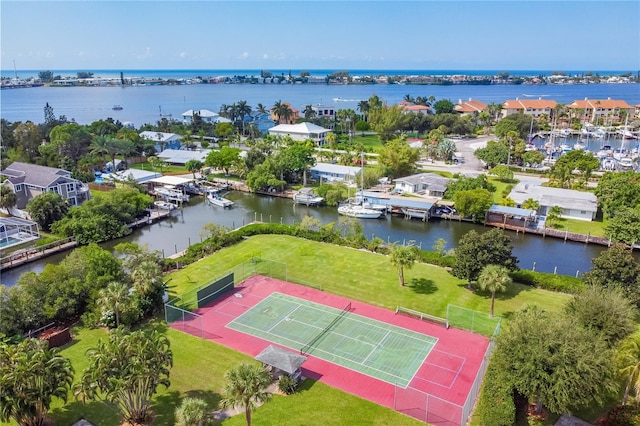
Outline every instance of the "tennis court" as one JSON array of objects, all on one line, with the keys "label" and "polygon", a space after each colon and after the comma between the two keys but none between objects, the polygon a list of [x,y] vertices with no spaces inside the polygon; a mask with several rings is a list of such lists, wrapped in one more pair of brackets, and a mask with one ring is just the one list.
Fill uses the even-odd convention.
[{"label": "tennis court", "polygon": [[226,325],[229,328],[271,341],[367,375],[389,383],[404,387],[408,385],[431,351],[438,339],[433,337],[355,314],[350,313],[351,303],[341,310],[277,292],[275,292]]}]

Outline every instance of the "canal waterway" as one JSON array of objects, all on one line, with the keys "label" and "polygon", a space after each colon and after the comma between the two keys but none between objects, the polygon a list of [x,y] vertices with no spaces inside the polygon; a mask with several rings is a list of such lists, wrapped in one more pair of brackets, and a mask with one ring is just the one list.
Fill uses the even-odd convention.
[{"label": "canal waterway", "polygon": [[[335,207],[310,207],[294,204],[291,199],[278,198],[234,191],[225,196],[235,202],[233,209],[225,209],[208,204],[200,197],[193,197],[192,201],[181,210],[176,210],[170,218],[136,230],[128,236],[102,245],[106,248],[111,248],[121,242],[132,242],[148,246],[151,250],[161,250],[166,258],[202,240],[203,225],[213,223],[230,228],[236,228],[254,221],[291,224],[298,223],[307,215],[317,218],[324,224],[338,221],[340,217]],[[591,262],[605,247],[592,244],[569,242],[549,237],[543,237],[506,231],[513,242],[513,253],[519,260],[520,268],[573,276],[582,274],[591,268]],[[389,242],[404,242],[413,241],[424,249],[431,250],[436,241],[441,238],[447,242],[447,249],[455,248],[460,238],[469,231],[486,232],[490,227],[463,222],[433,219],[427,222],[388,216],[377,220],[361,220],[365,236],[369,239],[377,237]],[[58,263],[67,254],[59,254],[54,256],[3,272],[0,281],[6,285],[13,285],[22,273],[28,271],[41,272],[47,263]]]}]

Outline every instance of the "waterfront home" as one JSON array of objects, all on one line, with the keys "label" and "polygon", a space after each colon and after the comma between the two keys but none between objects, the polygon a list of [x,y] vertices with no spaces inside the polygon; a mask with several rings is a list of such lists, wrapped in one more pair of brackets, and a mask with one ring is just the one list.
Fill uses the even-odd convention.
[{"label": "waterfront home", "polygon": [[118,182],[135,181],[135,183],[140,184],[150,181],[152,179],[157,178],[162,176],[162,174],[157,172],[144,170],[134,169],[128,169],[113,173],[102,175],[104,179],[112,180]]},{"label": "waterfront home", "polygon": [[58,194],[64,199],[68,201],[72,206],[79,205],[90,198],[89,188],[80,181],[71,177],[71,172],[62,169],[25,163],[19,162],[13,162],[5,169],[0,172],[6,178],[1,184],[9,186],[16,195],[17,199],[16,207],[19,209],[24,209],[29,201],[35,197],[47,192],[53,192]]},{"label": "waterfront home", "polygon": [[410,113],[428,115],[431,111],[430,107],[425,105],[418,105],[405,101],[400,101],[399,107],[404,114]]},{"label": "waterfront home", "polygon": [[536,119],[543,115],[553,119],[554,108],[557,106],[557,102],[553,100],[545,100],[541,98],[537,99],[521,99],[517,98],[514,100],[508,100],[503,103],[502,108],[502,118],[515,114],[523,114],[532,116]]},{"label": "waterfront home", "polygon": [[342,181],[348,184],[357,184],[359,175],[362,171],[360,167],[346,166],[336,164],[324,163],[318,163],[311,167],[310,170],[312,178],[319,180],[323,183],[326,182]]},{"label": "waterfront home", "polygon": [[458,102],[454,107],[454,111],[460,114],[469,116],[476,117],[483,111],[487,108],[486,104],[480,101],[469,98],[467,101],[462,101],[460,98]]},{"label": "waterfront home", "polygon": [[270,111],[271,115],[271,119],[275,122],[279,122],[282,124],[293,124],[297,122],[300,117],[300,110],[291,107],[290,103],[286,102],[282,102],[282,104],[288,106],[291,114],[287,118],[278,116],[278,112],[275,108],[271,108]]},{"label": "waterfront home", "polygon": [[244,116],[245,129],[252,125],[259,131],[260,135],[267,134],[269,129],[275,126],[275,121],[271,119],[270,114],[266,112],[253,111],[248,114]]},{"label": "waterfront home", "polygon": [[271,128],[268,131],[270,135],[279,136],[283,137],[288,136],[297,141],[302,141],[311,140],[318,146],[324,145],[326,136],[331,130],[322,127],[308,122],[302,122],[304,123],[292,124],[281,124]]},{"label": "waterfront home", "polygon": [[443,197],[449,183],[452,180],[434,173],[421,173],[414,175],[394,179],[395,187],[391,192],[400,193],[404,193],[420,195],[432,197]]},{"label": "waterfront home", "polygon": [[598,207],[597,198],[593,193],[567,189],[547,187],[526,183],[519,183],[513,188],[508,197],[515,201],[517,207],[521,207],[525,200],[532,199],[538,202],[540,206],[538,213],[539,216],[546,216],[552,207],[557,206],[562,209],[562,218],[590,221],[595,219]]},{"label": "waterfront home", "polygon": [[158,132],[152,131],[144,131],[139,134],[141,138],[155,142],[155,149],[159,152],[164,150],[168,148],[173,149],[179,149],[181,146],[181,136],[177,134],[173,133]]},{"label": "waterfront home", "polygon": [[209,123],[216,124],[224,122],[230,122],[232,121],[222,116],[219,114],[206,109],[198,110],[192,110],[192,109],[182,113],[182,115],[184,124],[191,124],[193,121],[195,115],[198,115],[203,122]]},{"label": "waterfront home", "polygon": [[315,118],[324,118],[335,119],[336,110],[334,106],[331,106],[319,104],[316,104],[311,106],[312,109],[316,114]]},{"label": "waterfront home", "polygon": [[591,99],[586,98],[583,100],[575,100],[565,106],[574,113],[572,115],[580,117],[581,121],[586,122],[593,123],[600,119],[604,119],[607,123],[612,119],[620,120],[621,112],[625,111],[628,116],[633,117],[636,111],[635,107],[622,100],[614,100],[610,98],[601,100]]},{"label": "waterfront home", "polygon": [[189,160],[197,160],[203,162],[205,161],[207,156],[212,150],[206,149],[187,150],[179,149],[165,149],[156,156],[166,163],[171,164],[185,165]]}]

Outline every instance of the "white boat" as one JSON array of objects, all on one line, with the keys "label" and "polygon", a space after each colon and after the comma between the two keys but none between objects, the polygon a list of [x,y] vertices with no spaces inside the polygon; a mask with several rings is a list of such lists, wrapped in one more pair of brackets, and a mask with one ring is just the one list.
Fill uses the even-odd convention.
[{"label": "white boat", "polygon": [[216,194],[212,193],[211,193],[207,195],[207,199],[211,204],[225,208],[229,207],[229,208],[233,206],[233,202]]},{"label": "white boat", "polygon": [[618,162],[618,166],[619,170],[624,171],[633,170],[634,168],[634,163],[632,159],[628,157],[623,157],[625,158],[621,158]]},{"label": "white boat", "polygon": [[383,211],[378,210],[365,207],[361,205],[351,204],[345,204],[338,207],[338,213],[346,216],[358,218],[363,219],[376,219],[380,217],[383,213]]},{"label": "white boat", "polygon": [[587,146],[583,143],[579,141],[573,145],[573,149],[576,150],[584,150],[586,147]]},{"label": "white boat", "polygon": [[154,206],[159,209],[166,210],[173,210],[177,208],[178,207],[174,204],[167,201],[166,201],[159,200],[154,202]]},{"label": "white boat", "polygon": [[190,197],[188,194],[186,194],[172,186],[161,186],[154,188],[155,193],[160,196],[164,198],[169,200],[182,201],[189,201]]},{"label": "white boat", "polygon": [[318,196],[313,192],[312,188],[303,188],[297,192],[293,194],[293,199],[296,204],[302,204],[310,206],[322,204],[325,198]]},{"label": "white boat", "polygon": [[602,170],[607,171],[613,171],[617,169],[617,161],[614,159],[609,157],[602,160],[601,167]]}]

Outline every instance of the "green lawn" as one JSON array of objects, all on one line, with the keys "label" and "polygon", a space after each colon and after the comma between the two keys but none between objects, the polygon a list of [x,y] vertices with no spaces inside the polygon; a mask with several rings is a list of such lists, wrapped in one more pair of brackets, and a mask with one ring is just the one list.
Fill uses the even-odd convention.
[{"label": "green lawn", "polygon": [[[211,282],[236,266],[254,257],[286,262],[287,280],[321,287],[325,291],[390,309],[401,306],[441,317],[446,316],[447,305],[451,304],[485,312],[489,312],[490,294],[468,290],[463,281],[454,277],[443,268],[425,264],[417,264],[411,269],[405,271],[406,287],[400,287],[396,269],[391,264],[388,257],[363,251],[279,235],[260,235],[253,236],[239,244],[224,249],[213,256],[206,258],[170,275],[169,290],[173,297]],[[495,314],[508,317],[527,304],[537,304],[549,310],[558,310],[571,296],[517,284],[513,284],[507,292],[496,296]]]},{"label": "green lawn", "polygon": [[601,237],[605,237],[605,233],[604,228],[607,224],[601,220],[591,221],[586,221],[571,219],[560,219],[559,223],[553,229],[574,233]]},{"label": "green lawn", "polygon": [[[160,387],[153,408],[156,414],[154,425],[173,425],[174,410],[185,396],[204,398],[213,410],[217,409],[221,391],[224,386],[224,372],[242,362],[252,362],[250,357],[209,341],[169,329],[164,328],[170,340],[174,358],[171,373],[171,386],[167,389]],[[417,425],[421,423],[388,409],[307,378],[298,393],[292,396],[277,396],[254,413],[255,424],[283,425],[290,424],[324,425],[359,424],[384,425]],[[70,425],[83,417],[98,426],[114,426],[119,424],[119,415],[110,406],[99,402],[84,403],[75,401],[71,393],[67,405],[58,400],[54,402],[51,413],[58,425]],[[96,344],[99,339],[107,339],[106,331],[100,329],[75,328],[73,343],[61,351],[63,355],[71,359],[77,379],[88,364],[85,351]],[[230,425],[245,424],[243,415],[222,422]]]}]

